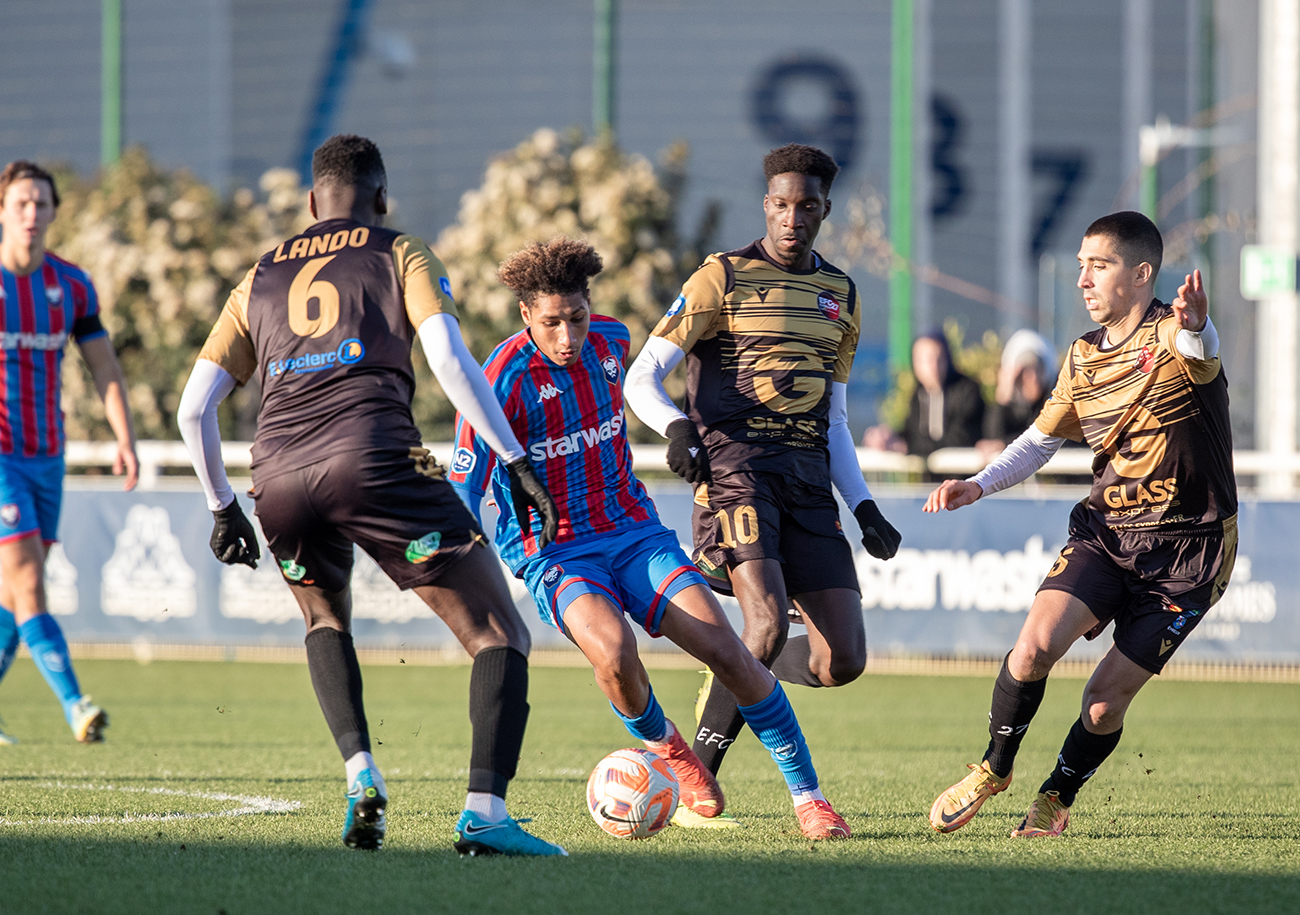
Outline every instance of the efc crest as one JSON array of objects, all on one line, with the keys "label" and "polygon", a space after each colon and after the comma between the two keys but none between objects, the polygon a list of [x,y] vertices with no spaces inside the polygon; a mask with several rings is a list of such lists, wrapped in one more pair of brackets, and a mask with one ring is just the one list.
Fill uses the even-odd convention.
[{"label": "efc crest", "polygon": [[476,462],[476,458],[473,452],[469,448],[461,447],[456,450],[451,463],[451,468],[452,472],[460,474],[467,474],[473,469]]},{"label": "efc crest", "polygon": [[563,573],[562,565],[556,564],[547,569],[542,580],[544,586],[549,588],[554,586],[560,579]]},{"label": "efc crest", "polygon": [[617,384],[619,380],[619,362],[615,356],[611,355],[602,360],[601,365],[607,379],[612,384]]},{"label": "efc crest", "polygon": [[833,321],[839,319],[840,311],[840,305],[836,299],[829,293],[824,291],[819,293],[817,301],[818,307],[822,314],[828,319]]},{"label": "efc crest", "polygon": [[674,317],[682,311],[686,302],[684,295],[679,294],[664,316],[669,318]]}]

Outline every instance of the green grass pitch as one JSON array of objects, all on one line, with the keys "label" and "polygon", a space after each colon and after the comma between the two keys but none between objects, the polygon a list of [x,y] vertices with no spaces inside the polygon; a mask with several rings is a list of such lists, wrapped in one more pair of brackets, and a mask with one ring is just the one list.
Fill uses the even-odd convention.
[{"label": "green grass pitch", "polygon": [[[534,832],[569,848],[569,859],[458,859],[450,838],[463,797],[468,754],[467,667],[369,667],[365,671],[370,722],[391,792],[387,846],[377,854],[346,850],[339,839],[344,802],[342,768],[312,694],[305,665],[81,662],[82,683],[112,714],[107,744],[87,747],[72,742],[54,700],[28,660],[19,660],[0,690],[0,713],[22,744],[0,748],[0,913],[16,913],[496,912],[932,912],[1195,913],[1300,911],[1300,832],[1296,753],[1300,740],[1300,686],[1153,682],[1134,705],[1121,747],[1080,796],[1067,836],[1056,840],[1008,839],[1076,715],[1082,680],[1054,680],[1022,751],[1017,781],[957,835],[937,836],[925,822],[930,803],[984,749],[990,680],[870,676],[840,690],[790,689],[821,774],[824,790],[855,830],[851,841],[812,844],[800,837],[781,779],[759,744],[747,734],[732,751],[722,775],[731,810],[749,826],[743,831],[689,831],[673,828],[646,842],[607,838],[590,820],[582,800],[586,774],[606,752],[632,744],[584,669],[533,669],[530,726],[509,806],[516,817],[532,816]],[[698,676],[684,671],[653,671],[657,692],[670,716],[689,725]],[[296,811],[212,816],[256,804],[221,795],[298,802]]]}]

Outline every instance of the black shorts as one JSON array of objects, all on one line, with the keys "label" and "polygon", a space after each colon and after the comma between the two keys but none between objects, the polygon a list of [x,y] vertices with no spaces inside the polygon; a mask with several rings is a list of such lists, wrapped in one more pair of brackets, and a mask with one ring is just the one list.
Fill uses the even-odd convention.
[{"label": "black shorts", "polygon": [[780,474],[760,473],[733,473],[696,488],[693,512],[694,560],[716,592],[731,595],[727,564],[758,559],[774,559],[781,562],[788,596],[843,587],[860,593],[852,550],[842,531],[838,506],[829,488],[809,486]]},{"label": "black shorts", "polygon": [[1115,622],[1115,644],[1121,653],[1143,668],[1157,674],[1226,589],[1235,562],[1237,546],[1236,515],[1224,520],[1220,528],[1170,534],[1141,531],[1113,531],[1084,503],[1077,504],[1070,515],[1069,540],[1039,589],[1065,591],[1085,603],[1101,623],[1089,637],[1095,637],[1112,618]]},{"label": "black shorts", "polygon": [[353,564],[353,543],[365,550],[402,590],[430,583],[477,544],[487,544],[477,523],[425,449],[412,447],[409,451],[377,451],[334,456],[299,469],[254,482],[256,514],[284,577],[292,584],[309,585],[337,592],[348,585]]}]

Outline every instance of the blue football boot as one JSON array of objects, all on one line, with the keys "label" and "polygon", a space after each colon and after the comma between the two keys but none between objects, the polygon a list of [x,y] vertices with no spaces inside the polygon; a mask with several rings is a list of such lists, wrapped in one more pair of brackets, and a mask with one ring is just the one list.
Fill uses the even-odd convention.
[{"label": "blue football boot", "polygon": [[382,846],[386,830],[385,814],[387,799],[375,785],[375,774],[368,768],[359,773],[348,792],[348,807],[342,836],[344,844],[352,849],[377,850]]},{"label": "blue football boot", "polygon": [[493,823],[466,809],[457,823],[455,849],[463,856],[493,855],[524,856],[567,856],[567,852],[561,846],[541,840],[522,829],[517,821],[508,817],[504,821]]}]

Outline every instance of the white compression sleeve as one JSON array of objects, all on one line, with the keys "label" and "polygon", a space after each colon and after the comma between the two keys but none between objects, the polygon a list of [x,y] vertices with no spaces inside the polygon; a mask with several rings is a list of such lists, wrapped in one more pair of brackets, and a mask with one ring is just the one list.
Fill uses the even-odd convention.
[{"label": "white compression sleeve", "polygon": [[1033,424],[1028,429],[1002,451],[998,457],[970,480],[980,485],[985,495],[1004,490],[1026,479],[1047,463],[1063,444],[1064,438],[1044,434]]},{"label": "white compression sleeve", "polygon": [[675,421],[688,418],[673,402],[664,388],[663,381],[684,357],[685,353],[680,347],[661,337],[651,336],[627,373],[624,386],[625,401],[639,419],[662,436],[666,437],[668,426]]},{"label": "white compression sleeve", "polygon": [[851,510],[856,508],[861,502],[872,498],[861,471],[853,438],[848,426],[847,407],[847,384],[838,382],[832,382],[828,430],[827,434],[831,477],[835,486]]},{"label": "white compression sleeve", "polygon": [[423,321],[417,330],[428,363],[448,399],[470,425],[506,464],[526,455],[503,411],[490,384],[464,344],[457,319],[449,314],[435,314]]},{"label": "white compression sleeve", "polygon": [[1213,359],[1218,354],[1220,342],[1215,327],[1207,315],[1205,327],[1199,332],[1195,332],[1185,329],[1180,330],[1177,334],[1175,340],[1179,352],[1189,359],[1197,361],[1205,361]]},{"label": "white compression sleeve", "polygon": [[215,511],[230,505],[235,496],[229,484],[223,463],[217,411],[220,404],[236,386],[235,378],[214,362],[201,358],[196,363],[184,389],[177,414],[177,422],[200,484],[205,494],[209,509]]}]

